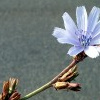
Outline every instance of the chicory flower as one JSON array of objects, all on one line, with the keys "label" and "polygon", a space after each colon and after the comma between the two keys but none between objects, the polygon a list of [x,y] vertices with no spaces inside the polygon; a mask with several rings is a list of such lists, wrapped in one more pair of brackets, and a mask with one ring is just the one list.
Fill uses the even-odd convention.
[{"label": "chicory flower", "polygon": [[94,6],[90,12],[88,17],[87,12],[84,5],[80,7],[77,7],[76,11],[77,27],[74,22],[67,12],[64,13],[62,17],[64,22],[65,29],[62,29],[57,27],[54,29],[53,36],[56,37],[58,42],[64,44],[70,44],[74,46],[70,48],[68,52],[68,53],[70,56],[74,56],[78,54],[83,51],[84,51],[85,54],[91,58],[97,58],[95,57],[99,56],[100,48],[98,45],[100,44],[100,22],[99,17],[100,13],[100,9]]}]

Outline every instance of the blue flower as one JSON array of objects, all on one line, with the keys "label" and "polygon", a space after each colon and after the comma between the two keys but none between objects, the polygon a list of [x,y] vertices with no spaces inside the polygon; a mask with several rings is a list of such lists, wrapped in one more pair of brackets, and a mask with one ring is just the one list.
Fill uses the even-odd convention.
[{"label": "blue flower", "polygon": [[64,22],[65,29],[62,29],[57,27],[54,29],[53,36],[56,37],[58,42],[64,44],[70,44],[74,46],[70,48],[68,52],[68,53],[70,56],[74,56],[78,54],[83,51],[84,51],[85,54],[91,58],[97,58],[95,57],[99,56],[100,48],[98,45],[100,44],[100,22],[99,17],[100,13],[100,9],[96,7],[93,7],[90,13],[89,12],[89,16],[87,16],[87,12],[84,6],[80,6],[82,7],[77,7],[76,11],[77,27],[74,22],[67,12],[64,13],[62,17]]}]

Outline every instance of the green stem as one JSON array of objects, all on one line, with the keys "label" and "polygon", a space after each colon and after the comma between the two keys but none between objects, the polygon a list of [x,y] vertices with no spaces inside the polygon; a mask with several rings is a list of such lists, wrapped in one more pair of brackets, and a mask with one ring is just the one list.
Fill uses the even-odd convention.
[{"label": "green stem", "polygon": [[47,88],[51,87],[51,82],[48,82],[48,83],[39,88],[32,92],[28,94],[19,100],[24,100],[28,99],[37,94],[47,89]]},{"label": "green stem", "polygon": [[77,64],[77,62],[74,58],[73,60],[70,65],[69,63],[69,66],[68,66],[60,73],[54,78],[49,82],[41,87],[32,92],[28,94],[19,100],[25,100],[43,91],[52,86],[52,84],[54,84],[58,79],[58,78],[68,71],[68,70]]},{"label": "green stem", "polygon": [[[19,100],[24,100],[28,99],[33,96],[47,89],[48,88],[50,88],[53,84],[57,82],[59,78],[60,77],[66,73],[67,72],[78,63],[83,60],[83,59],[87,57],[86,54],[84,57],[84,54],[82,58],[79,56],[81,58],[77,59],[73,59],[73,61],[68,65],[70,66],[68,66],[61,72],[49,82],[44,85],[43,86],[28,94]],[[80,54],[79,53],[79,55],[80,55]]]}]

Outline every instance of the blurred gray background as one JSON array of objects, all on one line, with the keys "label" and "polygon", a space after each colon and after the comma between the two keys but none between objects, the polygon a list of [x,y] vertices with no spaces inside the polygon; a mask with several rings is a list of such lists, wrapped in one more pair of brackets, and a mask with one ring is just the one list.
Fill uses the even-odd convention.
[{"label": "blurred gray background", "polygon": [[[88,13],[94,5],[100,7],[100,0],[0,0],[0,89],[1,91],[3,80],[7,80],[11,77],[15,77],[19,79],[19,82],[18,89],[22,95],[23,96],[33,90],[41,86],[50,80],[56,75],[64,68],[70,63],[72,58],[68,55],[67,56],[67,52],[70,47],[70,45],[65,45],[59,44],[56,40],[52,35],[52,34],[54,27],[60,27],[64,28],[63,24],[62,15],[66,10],[70,15],[71,15],[75,22],[76,20],[75,15],[76,7],[78,6],[85,5],[87,9]],[[73,92],[61,91],[56,91],[52,88],[45,91],[37,95],[32,98],[29,99],[32,100],[99,100],[100,98],[100,57],[99,57],[95,59],[92,59],[88,58],[79,64],[78,63],[80,76],[77,78],[77,82],[80,82],[82,85],[82,89],[81,91],[77,93]]]}]

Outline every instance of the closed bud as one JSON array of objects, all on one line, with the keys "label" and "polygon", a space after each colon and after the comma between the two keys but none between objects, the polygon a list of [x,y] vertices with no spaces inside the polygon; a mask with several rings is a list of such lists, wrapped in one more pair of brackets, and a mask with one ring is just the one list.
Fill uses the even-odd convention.
[{"label": "closed bud", "polygon": [[77,67],[78,66],[75,66],[72,68],[61,77],[60,76],[59,81],[65,82],[69,80],[71,81],[71,79],[74,79],[77,74],[78,76]]},{"label": "closed bud", "polygon": [[79,83],[68,83],[68,89],[69,89],[73,91],[80,91],[81,87]]},{"label": "closed bud", "polygon": [[15,89],[18,83],[18,79],[12,78],[10,78],[9,81],[9,93],[12,93]]},{"label": "closed bud", "polygon": [[75,83],[63,82],[55,82],[57,83],[53,84],[53,87],[57,90],[66,89],[74,91],[80,91],[81,88],[79,83]]},{"label": "closed bud", "polygon": [[57,83],[53,84],[53,87],[58,90],[59,89],[65,89],[67,86],[67,82],[55,82]]},{"label": "closed bud", "polygon": [[3,100],[3,96],[4,95],[0,94],[0,100]]},{"label": "closed bud", "polygon": [[18,79],[10,78],[9,80],[4,82],[3,85],[2,93],[0,95],[0,100],[19,100],[20,96],[20,95],[16,90],[16,86],[18,82]]},{"label": "closed bud", "polygon": [[2,94],[4,98],[5,96],[6,98],[7,93],[8,95],[9,89],[9,81],[4,81],[3,86]]}]

